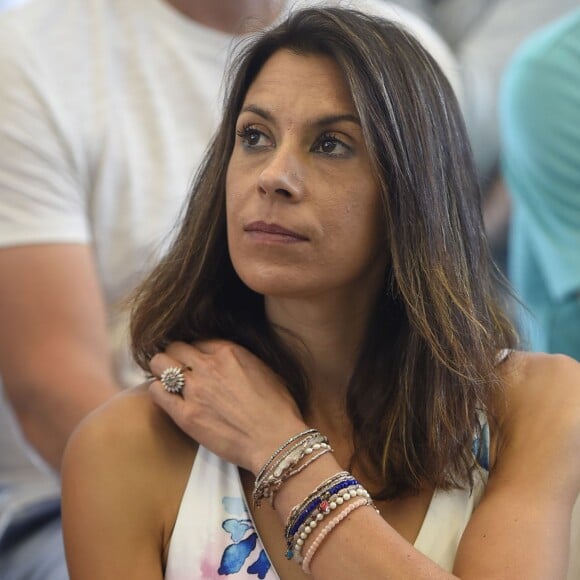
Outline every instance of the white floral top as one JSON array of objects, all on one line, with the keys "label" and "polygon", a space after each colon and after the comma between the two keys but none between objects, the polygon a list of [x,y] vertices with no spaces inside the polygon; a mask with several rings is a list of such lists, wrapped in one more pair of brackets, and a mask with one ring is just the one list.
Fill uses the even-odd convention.
[{"label": "white floral top", "polygon": [[[228,576],[237,579],[249,579],[274,580],[280,578],[271,564],[254,524],[245,500],[238,469],[235,465],[226,462],[204,448],[200,447],[193,465],[190,477],[183,496],[170,543],[165,580],[213,580]],[[482,496],[488,474],[483,469],[476,474],[474,490],[435,491],[424,521],[415,543],[416,548],[448,571],[452,570],[458,544],[474,509]],[[473,446],[484,467],[487,454],[487,440]]]}]

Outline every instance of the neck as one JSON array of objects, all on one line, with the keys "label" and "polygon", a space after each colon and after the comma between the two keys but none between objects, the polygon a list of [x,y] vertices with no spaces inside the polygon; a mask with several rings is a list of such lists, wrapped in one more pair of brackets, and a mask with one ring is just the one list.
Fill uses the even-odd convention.
[{"label": "neck", "polygon": [[325,296],[318,299],[304,300],[266,298],[266,312],[269,319],[273,324],[288,331],[279,334],[298,355],[308,377],[311,387],[312,413],[322,420],[320,414],[325,415],[335,424],[343,416],[346,391],[358,357],[361,343],[364,338],[375,297],[370,295],[363,300],[359,294],[357,299]]},{"label": "neck", "polygon": [[231,34],[238,34],[247,33],[258,30],[272,23],[279,14],[284,4],[283,0],[166,0],[173,7],[186,16],[208,27]]}]

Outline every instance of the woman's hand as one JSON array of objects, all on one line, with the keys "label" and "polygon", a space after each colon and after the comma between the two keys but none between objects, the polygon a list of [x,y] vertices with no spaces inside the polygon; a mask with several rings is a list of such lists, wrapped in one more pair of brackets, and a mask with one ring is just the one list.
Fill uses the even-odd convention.
[{"label": "woman's hand", "polygon": [[188,435],[217,455],[256,474],[276,448],[292,435],[304,430],[306,426],[294,401],[279,377],[259,359],[241,346],[222,340],[210,340],[191,345],[180,342],[172,343],[165,351],[154,356],[149,364],[153,375],[159,377],[164,370],[170,367],[188,367],[183,370],[185,384],[181,396],[168,393],[159,379],[151,382],[150,391],[154,401],[168,413],[176,424]]}]

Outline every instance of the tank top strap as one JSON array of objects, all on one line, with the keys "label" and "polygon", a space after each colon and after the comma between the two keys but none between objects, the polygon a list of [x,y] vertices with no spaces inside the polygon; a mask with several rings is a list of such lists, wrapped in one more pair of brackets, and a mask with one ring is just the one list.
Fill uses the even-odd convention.
[{"label": "tank top strap", "polygon": [[475,435],[472,446],[472,451],[479,466],[486,471],[489,472],[490,462],[490,432],[489,425],[486,414],[481,409],[478,413],[478,418],[479,426],[478,433]]},{"label": "tank top strap", "polygon": [[496,355],[495,362],[496,366],[498,366],[504,362],[509,356],[513,351],[511,350],[513,349],[506,348],[499,350]]}]

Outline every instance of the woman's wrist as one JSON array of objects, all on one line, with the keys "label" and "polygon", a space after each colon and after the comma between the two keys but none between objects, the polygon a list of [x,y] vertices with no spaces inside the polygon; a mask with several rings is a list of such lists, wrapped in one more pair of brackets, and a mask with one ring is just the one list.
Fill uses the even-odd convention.
[{"label": "woman's wrist", "polygon": [[297,435],[304,432],[310,428],[305,423],[297,421],[294,425],[286,427],[284,431],[281,431],[276,434],[264,439],[263,443],[255,448],[253,455],[249,463],[249,470],[256,478],[260,472],[273,457],[282,447],[287,442]]},{"label": "woman's wrist", "polygon": [[278,514],[284,525],[285,557],[301,565],[305,573],[310,573],[310,563],[317,553],[319,548],[341,523],[347,519],[353,511],[366,506],[375,506],[368,492],[349,472],[342,470],[333,455],[333,450],[327,438],[315,429],[307,428],[289,437],[264,460],[257,473],[252,496],[254,504],[258,509],[266,498]]},{"label": "woman's wrist", "polygon": [[306,469],[301,469],[281,486],[273,504],[284,525],[284,538],[286,546],[285,557],[301,566],[305,573],[310,574],[310,563],[328,536],[334,534],[335,528],[348,518],[352,512],[368,505],[376,509],[368,492],[349,472],[342,470],[332,453],[325,451],[314,461],[306,461]]},{"label": "woman's wrist", "polygon": [[341,467],[336,460],[332,453],[327,453],[307,468],[293,477],[284,482],[278,491],[273,506],[285,525],[293,508],[313,491],[322,482],[342,471]]}]

